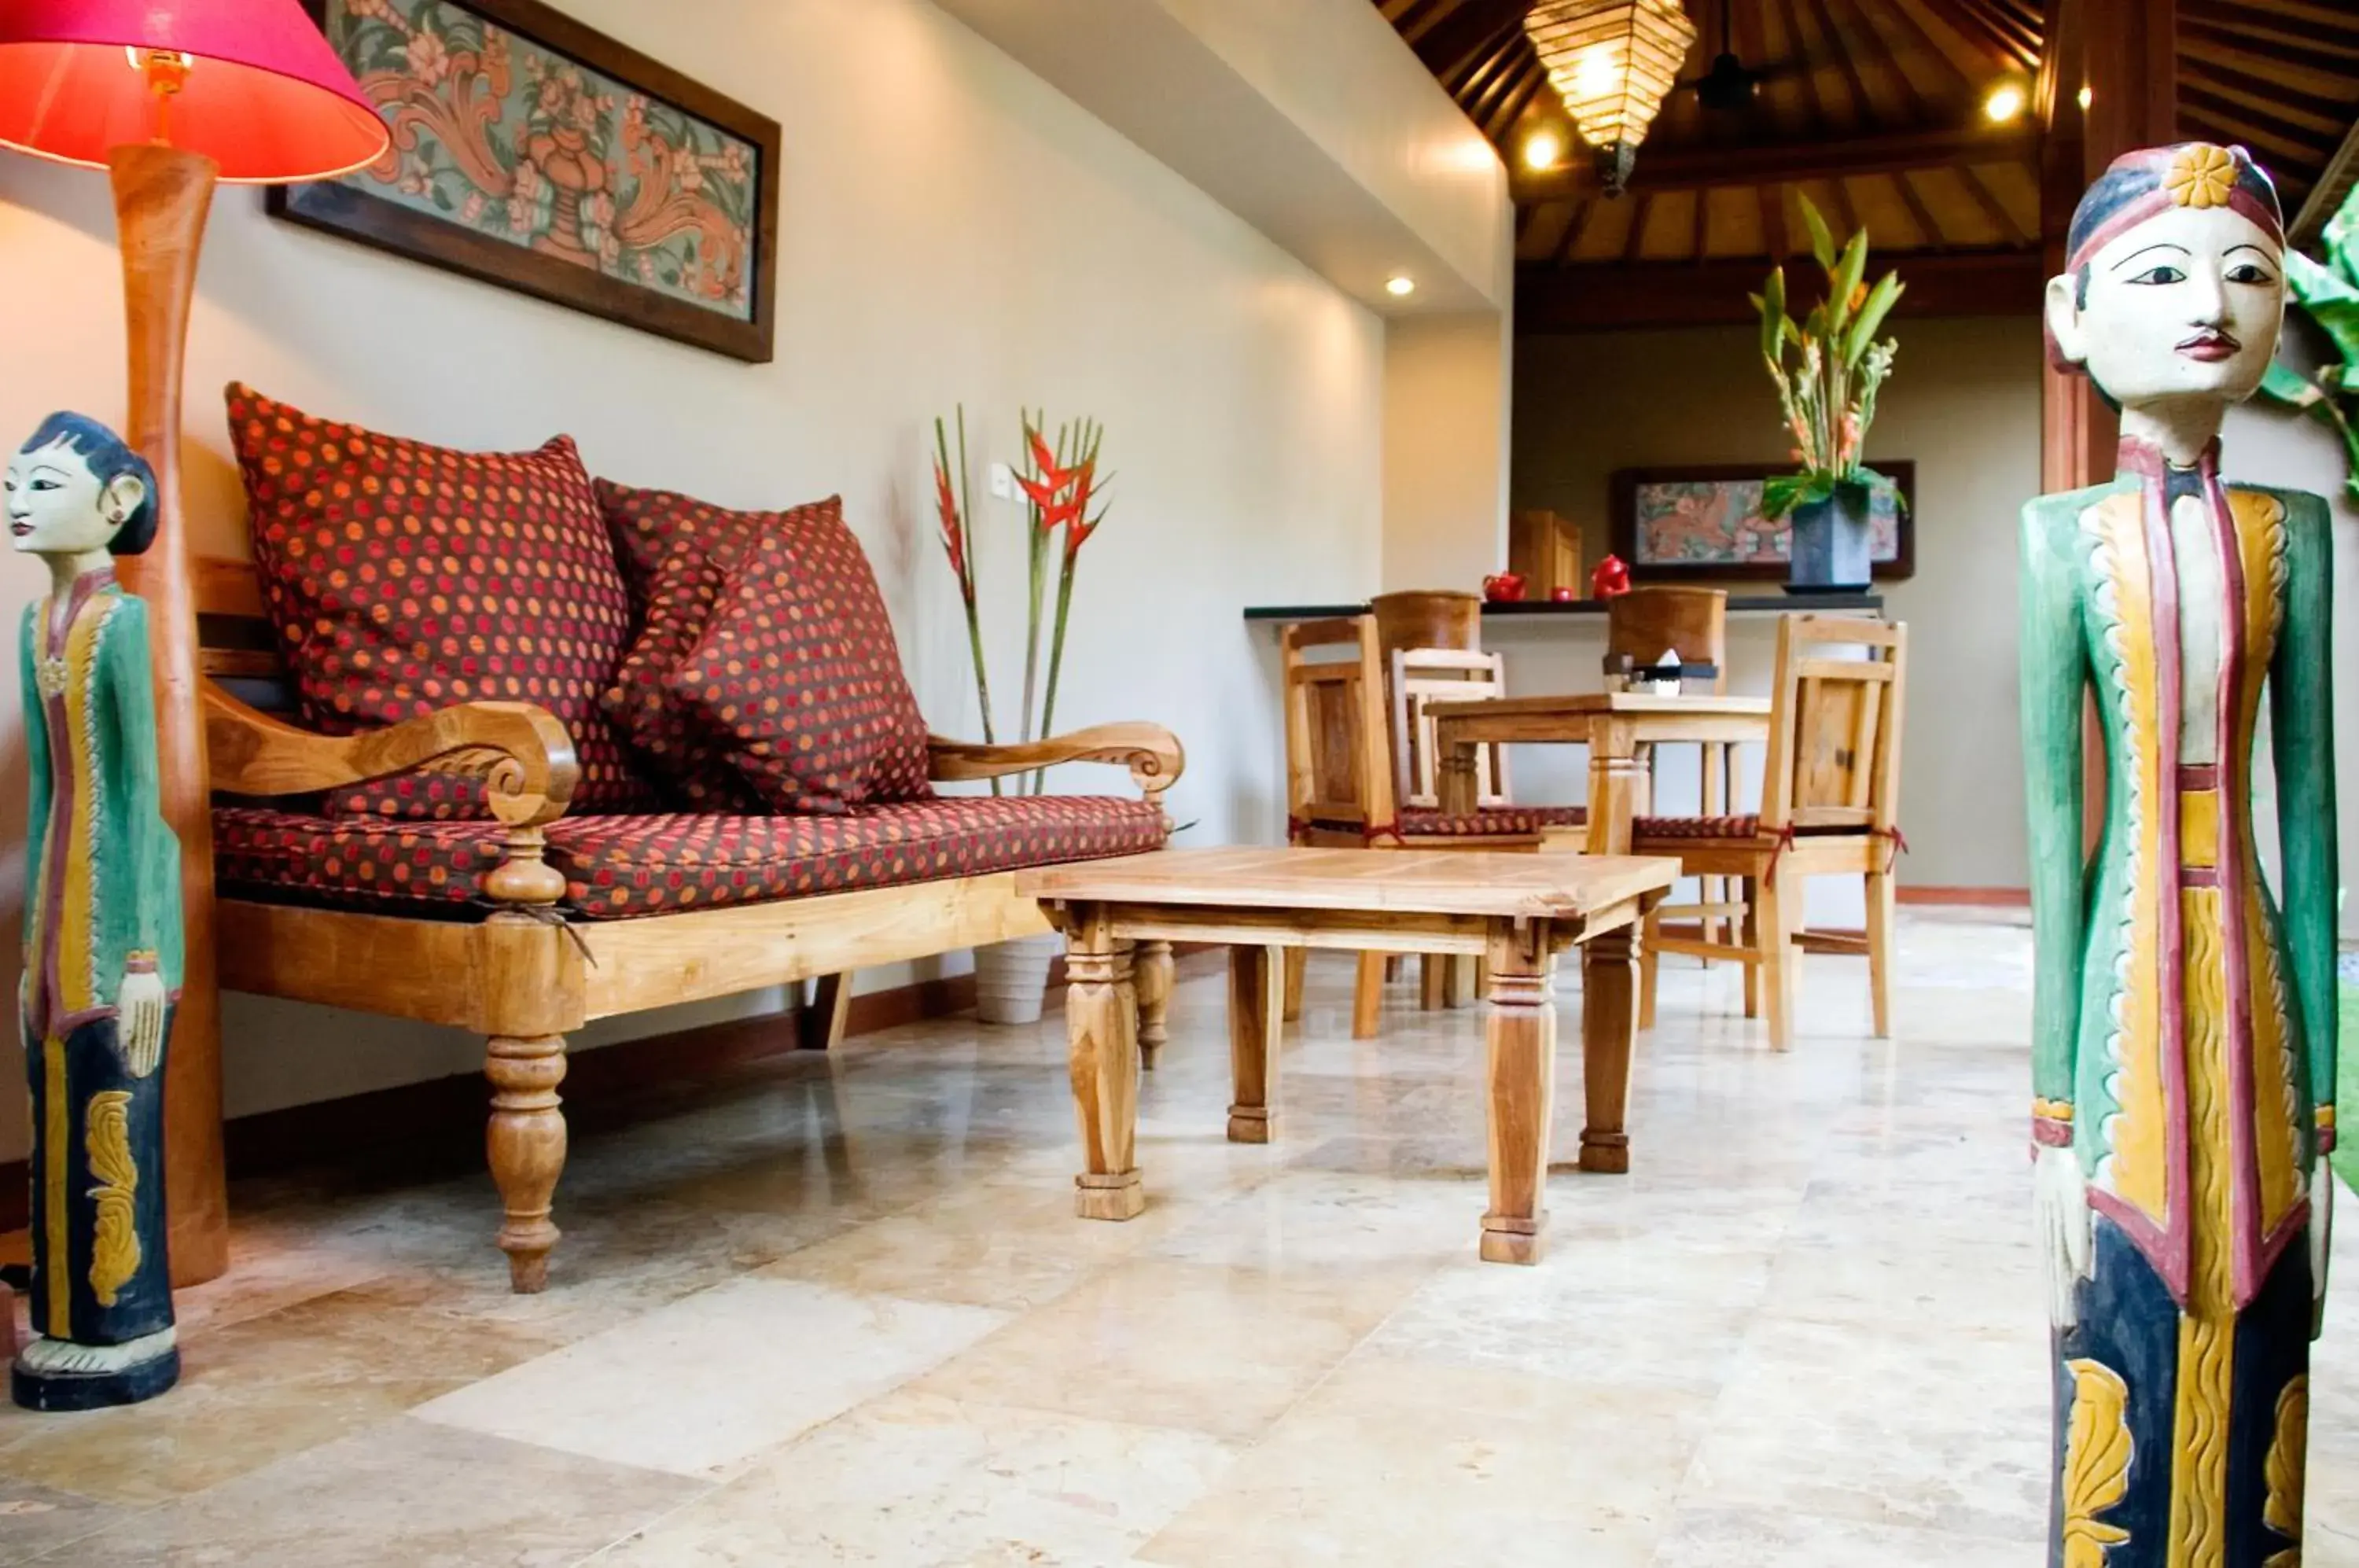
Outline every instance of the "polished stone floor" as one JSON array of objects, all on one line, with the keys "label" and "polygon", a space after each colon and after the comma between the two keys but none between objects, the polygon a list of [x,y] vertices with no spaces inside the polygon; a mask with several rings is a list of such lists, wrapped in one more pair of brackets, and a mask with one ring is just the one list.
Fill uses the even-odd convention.
[{"label": "polished stone floor", "polygon": [[[182,1300],[187,1381],[153,1406],[75,1418],[0,1413],[0,1563],[281,1568],[773,1564],[1548,1565],[1551,1568],[2026,1568],[2043,1560],[2046,1346],[2026,1213],[2027,934],[2011,922],[1929,913],[1907,922],[1897,1040],[1866,1040],[1864,964],[1809,960],[1798,1050],[1774,1057],[1735,1012],[1734,972],[1666,968],[1661,1029],[1640,1043],[1631,1176],[1553,1179],[1551,1255],[1532,1270],[1476,1263],[1484,1147],[1477,1015],[1420,1015],[1396,986],[1380,1041],[1346,1039],[1347,964],[1316,964],[1310,1010],[1285,1052],[1285,1138],[1268,1149],[1229,1146],[1222,985],[1184,979],[1166,1062],[1143,1088],[1147,1214],[1125,1226],[1071,1218],[1072,1149],[1059,1022],[1007,1032],[950,1020],[858,1040],[833,1059],[788,1058],[577,1142],[559,1215],[569,1232],[548,1294],[506,1295],[483,1178],[413,1186],[282,1182],[241,1190],[235,1271]],[[2359,1565],[2359,1233],[2345,1227],[2341,1303],[2315,1371],[2308,1568]],[[1557,1148],[1571,1151],[1579,1123],[1578,1051],[1561,1070]]]}]

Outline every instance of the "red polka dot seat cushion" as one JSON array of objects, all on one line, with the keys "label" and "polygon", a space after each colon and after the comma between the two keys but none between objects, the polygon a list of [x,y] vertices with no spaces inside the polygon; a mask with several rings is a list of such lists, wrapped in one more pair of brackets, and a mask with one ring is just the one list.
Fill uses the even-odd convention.
[{"label": "red polka dot seat cushion", "polygon": [[[951,878],[1159,849],[1165,839],[1161,809],[1152,802],[1111,797],[959,797],[869,806],[837,816],[679,814],[565,817],[549,825],[548,860],[567,877],[567,911],[589,920],[618,919]],[[229,897],[470,919],[484,908],[482,882],[500,862],[502,828],[490,822],[397,822],[357,816],[328,818],[246,806],[224,806],[213,811],[216,877]]]},{"label": "red polka dot seat cushion", "polygon": [[[577,811],[649,809],[658,796],[636,772],[598,702],[630,637],[629,601],[591,483],[570,438],[559,437],[529,453],[463,452],[325,420],[232,383],[227,394],[232,439],[248,493],[252,539],[268,614],[283,646],[305,724],[322,733],[346,735],[475,699],[538,702],[568,727],[583,772],[572,803]],[[415,775],[334,793],[329,811],[408,817],[482,817],[481,786],[461,776]]]},{"label": "red polka dot seat cushion", "polygon": [[1535,807],[1508,806],[1484,808],[1473,813],[1451,813],[1435,809],[1413,808],[1401,811],[1400,826],[1403,835],[1411,838],[1513,835],[1532,835],[1552,828],[1572,828],[1586,824],[1586,809],[1579,806]]},{"label": "red polka dot seat cushion", "polygon": [[882,595],[837,497],[782,512],[734,512],[669,492],[633,489],[597,481],[620,570],[641,612],[643,628],[605,699],[607,712],[654,767],[673,779],[691,804],[716,798],[782,811],[836,812],[862,804],[932,799],[926,725],[907,681]]},{"label": "red polka dot seat cushion", "polygon": [[1711,841],[1746,840],[1761,837],[1760,820],[1756,813],[1698,817],[1638,816],[1632,820],[1633,840]]}]

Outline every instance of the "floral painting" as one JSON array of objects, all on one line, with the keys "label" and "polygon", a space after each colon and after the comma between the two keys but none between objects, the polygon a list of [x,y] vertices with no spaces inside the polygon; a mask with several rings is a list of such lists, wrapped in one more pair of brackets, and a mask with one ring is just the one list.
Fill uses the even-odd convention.
[{"label": "floral painting", "polygon": [[[1790,522],[1771,522],[1763,514],[1763,485],[1771,471],[1766,469],[1706,468],[1680,471],[1626,471],[1615,476],[1614,548],[1641,577],[1784,577],[1790,550]],[[1913,562],[1913,531],[1906,504],[1913,488],[1913,463],[1883,464],[1893,472],[1892,479],[1875,488],[1871,514],[1872,556],[1879,577],[1906,577]]]},{"label": "floral painting", "polygon": [[[389,127],[391,146],[376,162],[327,187],[308,187],[290,215],[311,222],[343,214],[358,236],[663,332],[681,309],[750,327],[767,303],[768,232],[774,221],[776,125],[699,88],[691,93],[720,118],[648,86],[651,73],[685,87],[671,72],[530,0],[315,0],[325,33]],[[713,333],[675,332],[712,342]]]}]

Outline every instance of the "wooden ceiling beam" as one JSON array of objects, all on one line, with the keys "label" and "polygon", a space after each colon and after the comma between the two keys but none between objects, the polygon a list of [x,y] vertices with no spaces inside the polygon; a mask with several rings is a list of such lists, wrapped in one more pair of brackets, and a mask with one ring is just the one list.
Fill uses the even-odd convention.
[{"label": "wooden ceiling beam", "polygon": [[[1766,271],[1759,261],[1714,259],[1702,265],[1651,264],[1520,268],[1516,278],[1516,321],[1519,334],[1560,334],[1631,329],[1747,323],[1757,321],[1747,296],[1759,290]],[[2038,311],[2044,278],[2037,252],[1932,254],[1908,258],[1904,273],[1908,284],[1895,312],[1901,317],[2027,315]]]},{"label": "wooden ceiling beam", "polygon": [[1883,128],[1883,118],[1869,93],[1856,56],[1836,27],[1827,0],[1807,0],[1816,21],[1821,47],[1835,57],[1841,73],[1853,100],[1853,125],[1872,132]]},{"label": "wooden ceiling beam", "polygon": [[1781,184],[1766,183],[1756,188],[1767,254],[1773,263],[1781,263],[1795,253],[1785,209],[1785,187]]},{"label": "wooden ceiling beam", "polygon": [[2261,78],[2216,55],[2190,56],[2180,54],[2180,73],[2182,92],[2201,88],[2221,100],[2269,114],[2300,128],[2338,138],[2352,119],[2352,103],[2300,91],[2282,81]]},{"label": "wooden ceiling beam", "polygon": [[2298,212],[2288,234],[2292,244],[2307,246],[2322,235],[2323,228],[2359,181],[2359,123],[2354,123]]},{"label": "wooden ceiling beam", "polygon": [[1513,34],[1519,33],[1523,17],[1528,11],[1529,0],[1466,0],[1411,43],[1419,56],[1437,78],[1447,83]]},{"label": "wooden ceiling beam", "polygon": [[1550,265],[1560,267],[1569,265],[1575,249],[1599,199],[1593,196],[1585,196],[1577,201],[1555,248]]},{"label": "wooden ceiling beam", "polygon": [[[1966,160],[1987,162],[2032,161],[2039,146],[2037,127],[2027,122],[1995,127],[1978,117],[1962,125],[1832,140],[1816,139],[1640,148],[1632,189],[1655,191],[1797,180],[1938,167]],[[1549,171],[1513,170],[1513,195],[1519,201],[1563,199],[1594,185],[1594,172],[1574,161]]]},{"label": "wooden ceiling beam", "polygon": [[2208,49],[2221,49],[2310,73],[2331,73],[2359,64],[2359,43],[2335,39],[2321,35],[2301,36],[2271,27],[2226,19],[2190,16],[2180,22],[2181,44],[2197,44]]},{"label": "wooden ceiling beam", "polygon": [[1981,44],[1987,58],[2002,71],[2035,70],[2042,45],[2037,33],[2010,24],[2002,13],[1978,0],[1940,0],[1939,9],[1970,38]]},{"label": "wooden ceiling beam", "polygon": [[1654,199],[1653,195],[1641,195],[1634,211],[1628,234],[1624,246],[1624,262],[1628,265],[1635,265],[1640,260]]},{"label": "wooden ceiling beam", "polygon": [[2004,236],[2012,236],[2015,241],[2027,245],[2036,243],[2037,236],[2024,226],[2000,199],[1983,176],[1977,166],[1962,164],[1957,170],[1977,203]]},{"label": "wooden ceiling beam", "polygon": [[1926,248],[1939,249],[1947,244],[1946,235],[1931,209],[1917,189],[1910,171],[1895,171],[1889,176],[1924,238]]},{"label": "wooden ceiling beam", "polygon": [[1823,141],[1831,132],[1831,125],[1824,102],[1818,86],[1818,72],[1811,61],[1799,23],[1796,0],[1777,0],[1786,42],[1786,53],[1790,56],[1813,139]]}]

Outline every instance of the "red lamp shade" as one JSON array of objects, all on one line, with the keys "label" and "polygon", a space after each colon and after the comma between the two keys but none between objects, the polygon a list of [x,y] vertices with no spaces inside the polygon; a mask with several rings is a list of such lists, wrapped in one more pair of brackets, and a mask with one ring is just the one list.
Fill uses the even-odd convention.
[{"label": "red lamp shade", "polygon": [[386,129],[348,71],[296,0],[6,0],[0,4],[0,144],[78,165],[105,168],[110,148],[158,140],[158,102],[136,50],[174,51],[190,59],[185,76],[169,99],[163,140],[216,160],[223,182],[280,183],[330,177],[369,163],[387,146]]}]

